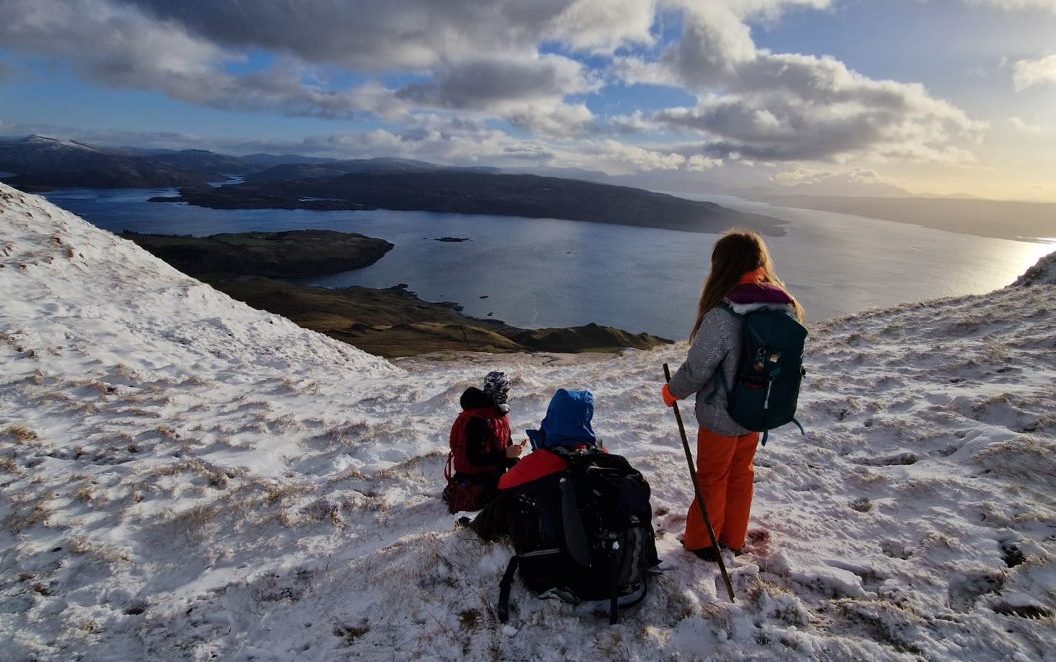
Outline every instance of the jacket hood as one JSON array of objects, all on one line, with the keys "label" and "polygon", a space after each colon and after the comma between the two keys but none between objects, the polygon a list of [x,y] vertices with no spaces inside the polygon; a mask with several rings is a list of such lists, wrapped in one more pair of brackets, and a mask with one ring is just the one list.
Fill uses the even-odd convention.
[{"label": "jacket hood", "polygon": [[488,407],[495,407],[493,400],[489,397],[480,389],[476,387],[470,387],[464,391],[460,399],[460,407],[465,410]]},{"label": "jacket hood", "polygon": [[594,411],[594,396],[589,390],[573,390],[559,389],[551,399],[546,415],[542,422],[539,430],[526,430],[534,449],[556,446],[596,445],[596,437],[591,424]]},{"label": "jacket hood", "polygon": [[775,284],[767,282],[753,282],[738,284],[728,293],[726,299],[732,304],[744,305],[750,304],[789,305],[793,303],[793,298],[781,287]]}]

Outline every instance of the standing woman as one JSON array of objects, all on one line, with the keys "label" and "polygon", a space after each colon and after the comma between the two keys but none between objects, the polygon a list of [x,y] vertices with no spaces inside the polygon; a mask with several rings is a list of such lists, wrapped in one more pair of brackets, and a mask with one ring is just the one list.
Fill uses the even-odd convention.
[{"label": "standing woman", "polygon": [[[735,313],[742,314],[761,308],[785,309],[803,321],[803,310],[775,273],[764,239],[754,232],[730,231],[715,244],[711,259],[711,269],[701,295],[687,359],[662,391],[665,404],[672,407],[677,400],[696,394],[695,413],[699,427],[697,441],[697,479],[718,543],[738,553],[745,543],[753,493],[754,457],[761,433],[747,430],[732,419],[726,411],[726,389],[717,380],[723,379],[727,388],[732,386],[741,352],[742,319],[721,306],[725,302]],[[712,545],[695,498],[687,516],[684,547],[706,561],[717,561],[719,551]]]}]

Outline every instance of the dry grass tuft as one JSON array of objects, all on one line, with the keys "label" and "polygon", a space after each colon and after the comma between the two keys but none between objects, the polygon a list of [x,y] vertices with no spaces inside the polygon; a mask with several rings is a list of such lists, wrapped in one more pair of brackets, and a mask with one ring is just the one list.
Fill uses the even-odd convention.
[{"label": "dry grass tuft", "polygon": [[367,478],[367,474],[362,471],[355,468],[348,468],[341,471],[328,481],[332,484],[346,480],[363,480]]},{"label": "dry grass tuft", "polygon": [[179,438],[178,433],[172,428],[168,426],[162,425],[156,428],[156,431],[164,438],[168,440],[175,440]]},{"label": "dry grass tuft", "polygon": [[68,541],[67,548],[72,554],[87,556],[100,560],[109,564],[126,563],[131,561],[131,556],[126,552],[111,546],[105,545],[91,541],[86,536],[74,536]]},{"label": "dry grass tuft", "polygon": [[12,425],[5,429],[5,434],[13,438],[20,443],[27,444],[33,442],[38,441],[39,437],[36,432],[24,425]]},{"label": "dry grass tuft", "polygon": [[54,495],[47,494],[36,500],[30,508],[25,500],[8,515],[4,518],[3,525],[10,533],[17,534],[36,525],[48,526],[48,520],[52,513],[45,503]]},{"label": "dry grass tuft", "polygon": [[96,500],[95,490],[90,486],[85,486],[75,491],[74,498],[85,503],[91,503]]},{"label": "dry grass tuft", "polygon": [[171,521],[175,526],[189,538],[195,539],[204,537],[206,527],[217,519],[221,509],[212,505],[202,504],[190,508],[172,516]]},{"label": "dry grass tuft", "polygon": [[173,476],[183,473],[195,473],[205,478],[209,486],[218,489],[226,489],[228,480],[245,473],[240,470],[220,467],[196,458],[192,458],[155,468],[153,472],[154,476]]},{"label": "dry grass tuft", "polygon": [[1005,361],[1009,359],[1007,348],[999,340],[989,337],[983,341],[983,352],[987,359],[991,361],[1000,362]]},{"label": "dry grass tuft", "polygon": [[306,486],[291,483],[283,485],[275,484],[269,485],[265,488],[264,501],[269,506],[274,505],[288,498],[309,491]]}]

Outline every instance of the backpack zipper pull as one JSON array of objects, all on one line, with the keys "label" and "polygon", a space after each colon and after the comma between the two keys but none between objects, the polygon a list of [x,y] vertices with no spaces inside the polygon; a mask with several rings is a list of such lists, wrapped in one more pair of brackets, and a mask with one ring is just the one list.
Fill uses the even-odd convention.
[{"label": "backpack zipper pull", "polygon": [[773,379],[769,379],[768,382],[767,390],[764,401],[763,406],[763,410],[768,410],[769,400],[770,395],[773,382]]}]

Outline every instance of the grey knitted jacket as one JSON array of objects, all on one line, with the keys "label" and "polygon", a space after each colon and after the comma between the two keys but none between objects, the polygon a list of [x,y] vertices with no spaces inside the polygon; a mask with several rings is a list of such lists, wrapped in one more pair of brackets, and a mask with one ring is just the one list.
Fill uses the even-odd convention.
[{"label": "grey knitted jacket", "polygon": [[[721,364],[721,373],[727,386],[731,386],[735,378],[741,350],[743,325],[743,320],[724,309],[717,307],[707,312],[697,335],[690,346],[687,359],[672,378],[669,385],[670,392],[680,399],[696,394],[695,414],[698,424],[709,431],[726,436],[747,435],[750,431],[733,421],[726,410],[726,389],[716,380],[712,380]],[[741,305],[733,304],[734,310],[741,314],[760,307],[790,310],[790,306],[757,304]]]}]

